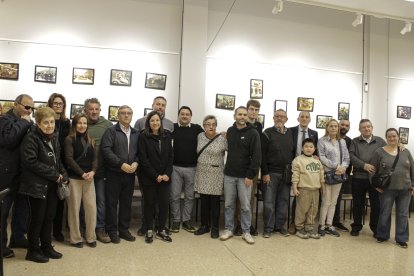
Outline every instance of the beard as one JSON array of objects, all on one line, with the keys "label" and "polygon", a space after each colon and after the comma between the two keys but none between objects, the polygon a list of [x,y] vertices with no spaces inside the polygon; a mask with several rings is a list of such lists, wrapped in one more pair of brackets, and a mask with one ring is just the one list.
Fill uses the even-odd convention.
[{"label": "beard", "polygon": [[340,129],[340,132],[341,136],[345,136],[348,132],[348,130],[344,129]]}]

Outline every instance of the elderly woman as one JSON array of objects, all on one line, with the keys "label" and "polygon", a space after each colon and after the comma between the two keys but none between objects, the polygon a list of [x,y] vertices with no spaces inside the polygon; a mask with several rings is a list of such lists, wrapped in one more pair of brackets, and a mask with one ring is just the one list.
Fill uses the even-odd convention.
[{"label": "elderly woman", "polygon": [[[318,149],[320,160],[324,167],[326,179],[326,175],[333,172],[336,176],[341,176],[345,175],[346,170],[349,165],[350,159],[345,140],[340,137],[339,126],[338,122],[334,119],[331,119],[326,123],[325,134],[318,142]],[[325,191],[322,197],[322,202],[320,212],[320,217],[319,221],[320,225],[318,231],[321,236],[328,234],[339,237],[340,235],[332,224],[338,197],[341,189],[342,183],[338,181],[337,183],[329,183],[325,178]]]},{"label": "elderly woman", "polygon": [[145,128],[139,137],[138,144],[138,154],[140,167],[138,171],[138,177],[143,193],[145,206],[144,211],[145,220],[148,224],[148,230],[145,236],[145,240],[148,244],[153,242],[153,234],[152,230],[155,211],[157,207],[159,211],[156,233],[156,237],[166,242],[172,242],[171,238],[165,229],[168,212],[171,176],[173,168],[173,152],[171,136],[169,132],[163,129],[162,119],[157,111],[152,111],[147,116],[145,124]]},{"label": "elderly woman", "polygon": [[80,231],[79,211],[82,201],[86,216],[85,218],[86,228],[85,237],[87,246],[96,247],[96,236],[95,231],[97,215],[96,206],[96,198],[93,178],[97,167],[97,158],[94,140],[89,136],[87,131],[88,127],[87,117],[83,114],[78,114],[73,118],[71,130],[69,135],[65,140],[65,158],[70,181],[70,195],[67,200],[68,204],[68,220],[70,231],[70,241],[71,245],[80,248],[84,247]]},{"label": "elderly woman", "polygon": [[211,238],[218,238],[219,236],[220,197],[223,193],[224,165],[224,155],[227,148],[227,142],[224,136],[221,135],[216,132],[217,125],[217,121],[216,117],[212,115],[207,115],[203,121],[203,125],[205,132],[198,135],[198,146],[197,144],[198,161],[196,169],[195,182],[195,191],[200,194],[201,202],[201,227],[193,234],[200,235],[210,232],[211,228]]},{"label": "elderly woman", "polygon": [[396,210],[395,215],[396,219],[395,224],[395,240],[397,245],[403,248],[408,248],[407,242],[409,239],[409,229],[408,224],[409,206],[411,198],[413,194],[414,176],[414,163],[412,155],[407,149],[400,151],[398,147],[399,139],[399,132],[394,128],[389,128],[385,133],[387,145],[377,149],[371,162],[376,168],[376,174],[382,175],[390,173],[395,161],[397,161],[394,168],[389,186],[382,189],[378,189],[380,202],[380,211],[379,220],[377,228],[377,241],[380,243],[387,241],[390,237],[392,209],[395,202]]},{"label": "elderly woman", "polygon": [[21,162],[22,168],[20,192],[28,196],[30,208],[30,222],[28,232],[29,247],[26,256],[26,260],[42,263],[48,262],[49,258],[56,259],[62,258],[62,254],[54,250],[51,243],[52,223],[55,213],[57,202],[57,187],[58,183],[68,183],[68,177],[61,161],[60,146],[54,131],[55,127],[55,112],[49,107],[40,108],[35,114],[36,124],[36,130],[26,135],[21,145]]}]

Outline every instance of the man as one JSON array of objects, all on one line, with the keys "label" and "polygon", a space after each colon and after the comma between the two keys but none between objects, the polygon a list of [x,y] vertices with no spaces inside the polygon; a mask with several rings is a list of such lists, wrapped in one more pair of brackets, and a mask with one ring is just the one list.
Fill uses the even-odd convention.
[{"label": "man", "polygon": [[[194,198],[194,181],[197,162],[197,138],[199,133],[204,132],[200,125],[191,123],[192,111],[189,106],[182,106],[178,112],[178,123],[174,123],[174,153],[173,170],[171,178],[171,198],[170,200],[172,217],[172,225],[170,230],[175,233],[179,232],[181,220],[183,229],[192,233],[196,230],[191,222],[191,216]],[[181,207],[180,209],[181,192],[184,188],[184,204],[181,218]]]},{"label": "man", "polygon": [[[166,118],[165,117],[165,112],[167,104],[167,101],[165,97],[161,96],[158,96],[154,98],[152,106],[153,111],[157,111],[162,119],[163,128],[171,132],[175,131],[174,130],[174,123],[170,120]],[[146,116],[144,116],[136,121],[134,128],[141,132],[145,127]],[[142,225],[141,226],[137,233],[139,236],[143,236],[146,234],[147,230],[147,225],[144,217],[142,214]],[[141,205],[142,213],[143,214],[144,214],[144,199],[142,195],[141,200]],[[142,187],[140,185],[141,194],[143,195],[142,191]]]},{"label": "man", "polygon": [[132,200],[135,181],[135,173],[138,167],[138,131],[129,125],[132,119],[133,111],[129,106],[123,105],[118,109],[118,123],[112,126],[106,130],[102,138],[102,152],[105,162],[107,180],[106,187],[106,229],[112,243],[119,243],[121,238],[128,241],[135,241],[135,237],[128,231],[131,217]]},{"label": "man", "polygon": [[284,236],[289,236],[288,232],[284,226],[286,219],[290,189],[291,164],[293,159],[293,150],[294,146],[293,142],[292,131],[286,128],[285,124],[288,120],[286,112],[282,109],[278,109],[275,113],[273,118],[274,122],[274,126],[265,130],[262,137],[262,165],[261,170],[264,187],[264,209],[263,213],[264,219],[264,233],[262,237],[269,238],[274,230]]},{"label": "man", "polygon": [[[293,139],[293,147],[294,157],[300,156],[302,152],[302,143],[306,138],[310,138],[317,146],[318,138],[318,132],[309,128],[309,124],[311,121],[311,117],[309,111],[301,111],[297,119],[299,125],[291,128]],[[296,201],[296,197],[294,197],[291,209],[291,221],[288,229],[290,234],[296,234],[295,223],[294,225],[295,219]],[[317,155],[317,148],[315,151],[315,155]]]},{"label": "man", "polygon": [[[340,208],[341,210],[340,204],[342,200],[342,196],[346,188],[350,183],[350,178],[348,178],[348,180],[343,183],[338,197],[334,216],[333,221],[333,226],[337,229],[344,232],[349,232],[349,230],[345,225],[340,222]],[[340,120],[339,124],[340,130],[340,134],[341,138],[345,140],[348,150],[348,152],[352,141],[351,138],[346,135],[349,131],[350,127],[350,121],[348,120]],[[352,166],[351,165],[346,169],[346,174],[349,176],[352,170]]]},{"label": "man", "polygon": [[[256,129],[259,134],[259,138],[262,135],[263,125],[257,120],[261,105],[259,101],[253,99],[248,101],[246,105],[247,109],[247,121]],[[234,235],[238,236],[242,236],[242,230],[240,220],[240,202],[238,199],[236,202],[236,213],[237,225],[234,231]],[[250,206],[254,206],[255,194],[257,190],[258,175],[257,174],[253,180],[252,190],[250,198]],[[254,236],[258,235],[257,229],[253,225],[251,222],[250,230],[250,234]]]},{"label": "man", "polygon": [[241,209],[241,224],[243,233],[242,238],[249,244],[253,244],[254,240],[250,234],[251,218],[251,213],[250,198],[254,177],[257,175],[261,160],[260,141],[259,135],[252,125],[247,122],[247,107],[240,106],[235,111],[234,115],[235,123],[227,131],[228,151],[227,160],[224,171],[224,186],[225,208],[225,230],[219,238],[223,241],[233,237],[235,206],[237,197],[240,201]]},{"label": "man", "polygon": [[95,148],[97,153],[98,159],[98,165],[97,170],[94,177],[94,182],[96,195],[97,215],[96,232],[97,238],[100,242],[105,243],[109,243],[110,239],[105,230],[106,203],[105,200],[106,199],[105,192],[105,186],[106,180],[104,174],[104,168],[100,145],[101,145],[101,139],[104,133],[108,128],[112,126],[111,122],[100,115],[101,108],[101,104],[97,98],[91,98],[85,100],[84,105],[85,116],[86,115],[88,119],[88,133],[95,141]]},{"label": "man", "polygon": [[353,166],[352,193],[353,199],[353,217],[354,221],[351,225],[352,228],[351,233],[352,236],[358,236],[363,227],[362,222],[362,217],[364,213],[366,194],[368,191],[371,209],[370,220],[370,228],[375,238],[376,238],[376,230],[379,217],[379,198],[378,193],[370,184],[369,179],[369,175],[375,173],[375,167],[370,164],[371,159],[377,149],[386,145],[386,142],[381,138],[372,134],[373,128],[371,121],[368,119],[362,119],[359,124],[360,136],[353,139],[349,150],[351,162]]},{"label": "man", "polygon": [[[26,199],[22,195],[18,194],[20,169],[20,145],[24,137],[30,129],[33,124],[30,115],[34,109],[34,105],[32,97],[25,94],[20,94],[15,100],[13,109],[10,109],[7,113],[0,117],[0,190],[10,189],[9,194],[4,198],[2,208],[2,243],[3,257],[10,258],[14,256],[14,251],[9,248],[26,248],[28,247],[28,242],[25,236],[27,228],[29,208]],[[10,247],[7,247],[7,217],[13,204],[13,215],[11,225]]]}]

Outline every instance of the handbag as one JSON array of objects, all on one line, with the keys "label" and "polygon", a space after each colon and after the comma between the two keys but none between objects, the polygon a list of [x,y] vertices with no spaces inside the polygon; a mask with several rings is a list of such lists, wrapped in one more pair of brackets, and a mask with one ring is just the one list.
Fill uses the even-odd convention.
[{"label": "handbag", "polygon": [[69,182],[63,183],[61,180],[57,185],[57,195],[60,200],[64,200],[66,198],[70,196]]},{"label": "handbag", "polygon": [[[325,183],[329,185],[339,184],[344,182],[348,180],[348,176],[346,173],[339,175],[335,174],[336,170],[335,169],[327,172],[325,172]],[[342,162],[342,149],[340,139],[338,142],[340,153],[340,162]]]},{"label": "handbag", "polygon": [[382,189],[382,190],[389,186],[389,185],[391,181],[391,177],[398,161],[399,157],[399,149],[398,149],[396,158],[395,159],[390,172],[385,174],[374,174],[371,178],[371,185],[375,188]]}]

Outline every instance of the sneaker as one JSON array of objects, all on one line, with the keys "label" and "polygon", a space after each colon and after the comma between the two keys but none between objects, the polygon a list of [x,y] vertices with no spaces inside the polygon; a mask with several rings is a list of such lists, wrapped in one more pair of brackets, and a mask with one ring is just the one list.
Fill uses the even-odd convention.
[{"label": "sneaker", "polygon": [[258,232],[256,228],[255,227],[251,225],[250,228],[250,234],[253,236],[258,236]]},{"label": "sneaker", "polygon": [[24,238],[20,240],[11,240],[9,244],[9,248],[20,248],[27,249],[29,247],[29,243],[27,239],[25,238]]},{"label": "sneaker", "polygon": [[15,256],[14,251],[8,247],[4,246],[2,251],[3,257],[4,258],[11,258]]},{"label": "sneaker", "polygon": [[132,242],[136,240],[137,239],[133,236],[132,235],[129,231],[125,231],[127,232],[120,232],[119,234],[119,238],[124,239],[124,240]]},{"label": "sneaker", "polygon": [[243,232],[240,224],[237,224],[236,228],[234,230],[234,235],[237,236],[242,236]]},{"label": "sneaker", "polygon": [[148,230],[145,236],[145,242],[148,243],[152,243],[153,241],[153,232],[152,230]]},{"label": "sneaker", "polygon": [[326,234],[333,235],[331,236],[339,237],[340,235],[338,231],[337,232],[334,226],[328,226],[330,227],[326,227],[325,230]]},{"label": "sneaker", "polygon": [[182,223],[182,228],[187,231],[191,233],[193,233],[197,230],[195,228],[190,221],[186,221]]},{"label": "sneaker", "polygon": [[110,243],[111,241],[110,237],[108,235],[104,229],[97,229],[96,231],[96,235],[98,240],[103,243]]},{"label": "sneaker", "polygon": [[338,223],[333,224],[334,227],[340,231],[345,232],[349,232],[349,229],[341,223],[340,222]]},{"label": "sneaker", "polygon": [[225,241],[231,238],[232,236],[233,238],[233,232],[229,230],[226,229],[221,235],[220,238],[220,240]]},{"label": "sneaker", "polygon": [[172,224],[170,228],[170,231],[174,233],[178,233],[180,229],[180,222],[172,222]]},{"label": "sneaker", "polygon": [[351,230],[350,235],[353,236],[359,236],[359,231],[355,230]]},{"label": "sneaker", "polygon": [[408,244],[405,242],[396,242],[396,244],[400,247],[405,249],[408,248]]},{"label": "sneaker", "polygon": [[296,228],[294,223],[291,223],[289,226],[288,230],[289,234],[290,234],[294,235],[296,232]]},{"label": "sneaker", "polygon": [[270,238],[271,237],[271,233],[269,232],[264,232],[263,234],[263,238]]},{"label": "sneaker", "polygon": [[325,236],[325,227],[323,226],[319,226],[318,229],[318,233],[321,237]]},{"label": "sneaker", "polygon": [[282,229],[277,229],[276,232],[277,232],[283,236],[286,237],[290,236],[289,232],[284,228],[280,228]]},{"label": "sneaker", "polygon": [[161,239],[163,241],[168,242],[172,242],[172,241],[171,237],[167,234],[165,230],[161,231],[156,233],[156,238]]},{"label": "sneaker", "polygon": [[300,230],[296,232],[296,236],[298,236],[300,238],[305,239],[309,239],[309,236],[307,232],[303,229]]},{"label": "sneaker", "polygon": [[320,239],[321,235],[317,233],[315,233],[312,231],[308,232],[308,234],[309,238],[316,239]]},{"label": "sneaker", "polygon": [[209,233],[210,232],[210,228],[208,226],[204,225],[205,226],[200,226],[202,227],[198,228],[198,230],[194,232],[194,235],[202,235],[206,233]]},{"label": "sneaker", "polygon": [[250,233],[248,232],[247,232],[242,235],[242,239],[246,241],[246,243],[250,244],[254,244],[254,240]]},{"label": "sneaker", "polygon": [[379,238],[378,236],[377,241],[378,243],[382,243],[386,241],[388,239],[383,238]]}]

